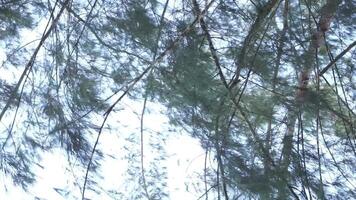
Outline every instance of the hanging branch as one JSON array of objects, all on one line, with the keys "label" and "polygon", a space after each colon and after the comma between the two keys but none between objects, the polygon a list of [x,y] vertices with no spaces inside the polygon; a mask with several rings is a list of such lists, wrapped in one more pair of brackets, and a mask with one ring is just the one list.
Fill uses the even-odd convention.
[{"label": "hanging branch", "polygon": [[[324,31],[329,30],[324,28],[323,30],[319,30],[313,33],[312,37],[309,43],[309,47],[306,53],[305,57],[305,62],[299,76],[298,88],[295,95],[295,100],[298,105],[299,106],[303,105],[306,98],[307,89],[309,82],[309,78],[311,69],[315,62],[315,58],[314,53],[320,46],[322,42],[323,36]],[[290,164],[291,160],[291,156],[293,145],[294,128],[297,118],[297,117],[293,108],[289,108],[287,114],[288,112],[287,123],[287,130],[285,135],[283,139],[282,156],[281,165],[281,169],[284,174],[287,174],[288,168]],[[323,19],[325,15],[334,15],[337,7],[341,2],[340,0],[328,0],[321,10],[322,10],[321,15],[321,19]],[[285,191],[279,191],[279,197],[283,199],[285,198]]]},{"label": "hanging branch", "polygon": [[144,141],[143,137],[144,117],[145,111],[146,109],[147,97],[145,97],[141,114],[140,127],[140,138],[141,144],[140,143],[141,152],[141,172],[143,183],[143,185],[146,197],[149,200],[151,200],[151,198],[148,192],[145,175],[144,164]]},{"label": "hanging branch", "polygon": [[237,60],[234,61],[235,63],[236,70],[234,76],[231,80],[228,85],[232,88],[233,87],[239,82],[240,72],[242,68],[246,67],[246,58],[248,51],[249,48],[254,45],[255,42],[258,38],[258,33],[261,28],[264,24],[264,21],[268,15],[269,15],[272,10],[280,1],[281,0],[271,0],[265,4],[262,8],[258,7],[258,14],[256,19],[255,20],[243,42],[242,50],[241,51],[237,57]]},{"label": "hanging branch", "polygon": [[[213,43],[212,38],[209,32],[206,24],[203,18],[204,17],[201,17],[199,22],[201,27],[203,30],[207,38],[210,51],[213,58],[215,64],[218,70],[218,74],[225,88],[229,88],[228,84],[224,75],[222,69],[216,50]],[[224,165],[222,159],[222,151],[223,145],[220,146],[216,140],[215,144],[217,153],[218,166],[218,170],[219,168],[222,180],[222,187],[224,196],[226,200],[228,200],[229,199],[227,191],[226,177],[225,174]],[[199,16],[201,13],[199,6],[196,0],[192,0],[193,5],[194,7],[195,15]],[[215,128],[215,132],[218,136],[219,123],[219,115],[216,119]],[[223,98],[222,103],[222,105],[224,100]],[[217,184],[219,185],[219,180]],[[218,178],[219,174],[217,174]]]},{"label": "hanging branch", "polygon": [[[218,73],[225,87],[227,88],[229,87],[225,77],[222,71],[222,68],[219,59],[217,55],[216,50],[213,44],[211,36],[209,32],[206,24],[203,18],[201,17],[200,18],[199,22],[203,30],[204,31],[208,41],[209,47],[211,53],[215,64],[218,70]],[[201,14],[201,12],[198,3],[195,1],[197,0],[192,0],[195,11],[197,16],[201,16]]]},{"label": "hanging branch", "polygon": [[[282,55],[283,53],[283,49],[285,45],[286,38],[286,34],[288,29],[288,22],[289,4],[289,0],[285,0],[284,4],[283,15],[283,27],[279,37],[276,60],[276,65],[273,72],[272,83],[272,91],[275,92],[277,81],[278,74],[281,62]],[[274,106],[272,106],[270,111],[270,115],[269,117],[270,119],[267,126],[266,139],[266,151],[269,153],[271,147],[272,139],[272,128],[273,114]],[[266,161],[264,161],[265,163],[265,169],[269,174],[269,166],[268,166]]]},{"label": "hanging branch", "polygon": [[[351,179],[350,181],[349,179],[336,160],[335,156],[334,155],[330,149],[330,148],[325,138],[324,132],[323,131],[322,124],[320,121],[320,130],[322,138],[327,150],[331,157],[333,162],[333,164],[337,169],[340,173],[342,177],[344,177],[346,181],[350,184],[352,188],[356,188],[356,184],[355,186]],[[354,195],[356,195],[356,193],[354,192],[351,193]]]},{"label": "hanging branch", "polygon": [[[317,101],[317,108],[316,115],[317,113],[316,122],[316,132],[317,148],[318,162],[319,180],[319,190],[317,195],[319,199],[325,199],[325,195],[323,181],[321,165],[321,157],[320,138],[320,133],[319,128],[321,124],[320,109],[320,101]],[[315,55],[316,65],[315,70],[315,74],[317,78],[316,81],[317,88],[316,89],[317,94],[319,95],[320,91],[320,78],[321,77],[317,76],[319,71],[319,59],[316,51]]]},{"label": "hanging branch", "polygon": [[[341,101],[342,102],[343,102],[348,110],[348,113],[349,119],[345,119],[344,117],[341,118],[343,122],[345,131],[347,135],[347,137],[350,143],[350,145],[355,155],[356,155],[356,153],[354,145],[350,137],[350,134],[346,126],[347,123],[350,127],[351,132],[354,133],[354,126],[352,122],[352,115],[351,117],[352,110],[351,110],[345,93],[345,89],[336,63],[334,63],[335,67],[333,68],[332,69],[332,75],[335,85],[335,91],[337,98],[338,106],[341,113],[342,111]],[[334,57],[324,36],[324,40],[326,48],[328,53],[329,59],[332,62],[334,59]],[[337,81],[335,75],[335,70],[339,80],[342,93],[344,97],[344,100],[340,97],[339,92]]]},{"label": "hanging branch", "polygon": [[145,63],[149,63],[149,60],[148,60],[143,57],[139,55],[122,49],[118,49],[109,44],[105,42],[97,32],[94,27],[93,27],[88,23],[70,7],[68,5],[66,9],[68,10],[69,14],[70,13],[81,22],[83,23],[85,27],[87,27],[89,31],[93,34],[96,39],[100,44],[116,53],[116,52],[120,53],[124,53],[128,55],[128,56],[132,56],[137,58],[145,62]]},{"label": "hanging branch", "polygon": [[[110,106],[104,114],[104,119],[98,133],[95,143],[93,147],[87,167],[83,185],[82,198],[82,200],[86,199],[85,198],[85,190],[88,179],[89,171],[92,163],[93,157],[94,154],[98,144],[104,126],[108,117],[113,110],[114,108],[128,93],[144,76],[150,72],[151,72],[155,65],[161,61],[179,42],[185,35],[189,33],[202,16],[199,16],[195,18],[195,19],[186,29],[182,31],[178,37],[171,43],[171,45],[164,50],[140,75],[135,78],[132,84],[130,84],[120,97]],[[203,15],[207,11],[214,1],[215,0],[212,0],[207,6],[202,13]]]},{"label": "hanging branch", "polygon": [[[41,48],[53,30],[56,26],[66,6],[70,1],[71,0],[67,0],[62,4],[64,4],[61,8],[56,17],[52,22],[51,26],[50,26],[47,31],[47,27],[46,28],[44,33],[38,45],[34,51],[30,59],[26,65],[24,70],[19,79],[18,82],[15,87],[0,114],[0,121],[1,121],[5,113],[16,96],[20,86],[25,78],[27,78],[28,73],[30,72],[36,59],[38,53]],[[52,13],[54,12],[55,8],[55,6],[52,11]],[[50,22],[50,20],[49,19],[47,26]]]},{"label": "hanging branch", "polygon": [[[267,156],[266,160],[271,163],[272,166],[276,167],[276,166],[264,147],[252,125],[248,118],[246,113],[242,109],[239,103],[240,97],[237,102],[232,92],[232,88],[231,81],[229,84],[225,84],[226,82],[225,78],[222,73],[220,63],[218,58],[210,35],[204,20],[201,17],[200,23],[202,28],[205,33],[206,37],[208,38],[209,48],[213,57],[215,64],[219,71],[219,75],[222,82],[225,87],[228,91],[228,96],[230,96],[231,100],[236,108],[242,115],[244,120],[248,125],[249,129],[250,129],[254,139],[259,146],[260,150]],[[267,16],[271,10],[275,5],[278,1],[271,0],[262,11],[260,17],[265,15]],[[261,19],[257,18],[255,23],[249,34],[250,36],[244,41],[250,41],[253,33],[259,28],[258,24],[261,23]],[[223,188],[225,199],[228,199],[227,191],[226,190],[226,186],[224,182],[224,175],[222,170]],[[299,199],[290,184],[285,180],[288,188],[295,198]],[[193,4],[197,13],[199,13],[199,6],[195,0],[193,0]],[[218,167],[221,169],[223,167],[222,164],[220,155],[217,156],[219,163]],[[260,44],[256,52],[255,53],[255,57],[261,44]],[[265,31],[262,38],[265,36],[266,31]],[[248,77],[246,77],[246,82],[247,84]],[[219,174],[217,171],[217,177]],[[246,83],[245,85],[246,88]]]}]

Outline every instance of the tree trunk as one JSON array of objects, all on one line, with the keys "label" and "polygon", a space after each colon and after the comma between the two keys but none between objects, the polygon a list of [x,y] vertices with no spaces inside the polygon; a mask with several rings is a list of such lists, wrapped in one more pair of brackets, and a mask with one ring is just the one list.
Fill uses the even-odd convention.
[{"label": "tree trunk", "polygon": [[[295,100],[297,108],[301,109],[306,99],[306,94],[308,89],[309,77],[315,63],[315,54],[317,50],[322,44],[324,40],[324,34],[330,27],[331,21],[336,11],[338,6],[341,2],[341,0],[327,0],[326,4],[322,8],[320,11],[321,16],[320,17],[318,25],[318,29],[313,35],[310,41],[308,50],[305,55],[305,62],[302,69],[299,74],[299,78],[298,87],[295,96]],[[293,138],[295,130],[295,126],[297,119],[297,112],[293,106],[288,108],[287,121],[287,128],[286,133],[283,139],[282,155],[282,159],[280,163],[281,174],[284,178],[288,180],[288,169],[291,162],[291,157],[293,145]],[[278,193],[278,199],[287,199],[288,195],[288,189],[285,185],[280,187]]]}]

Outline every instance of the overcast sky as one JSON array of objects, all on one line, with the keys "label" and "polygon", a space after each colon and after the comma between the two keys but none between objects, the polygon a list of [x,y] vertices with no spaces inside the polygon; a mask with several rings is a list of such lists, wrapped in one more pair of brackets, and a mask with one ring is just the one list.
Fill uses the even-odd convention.
[{"label": "overcast sky", "polygon": [[[167,137],[167,141],[161,143],[166,151],[168,159],[159,163],[167,167],[169,198],[174,200],[177,199],[196,199],[202,195],[202,193],[197,192],[202,189],[202,185],[196,185],[198,175],[203,173],[205,153],[197,140],[192,138],[181,130],[169,131],[167,117],[160,113],[165,109],[160,105],[148,102],[147,109],[151,111],[150,113],[146,112],[144,119],[144,128],[145,158],[145,162],[157,156],[154,152],[149,151],[150,147],[148,144],[153,140],[158,139],[153,135],[161,132]],[[125,186],[130,183],[125,182],[125,178],[127,167],[127,160],[123,159],[127,152],[122,147],[129,145],[125,139],[131,134],[137,134],[138,139],[140,135],[140,113],[142,109],[143,102],[133,101],[126,98],[118,107],[122,110],[110,115],[107,124],[112,130],[105,129],[102,134],[98,148],[105,153],[116,157],[116,159],[109,156],[102,160],[101,174],[103,179],[96,179],[100,184],[103,189],[99,197],[89,190],[86,190],[86,197],[93,197],[93,199],[113,199],[104,192],[110,190],[118,190],[125,193]],[[23,191],[20,187],[13,185],[11,180],[2,173],[0,177],[0,199],[28,200],[37,197],[51,200],[68,199],[61,196],[58,189],[64,189],[70,191],[72,198],[77,199],[81,197],[80,187],[82,187],[85,173],[70,165],[66,154],[62,150],[58,149],[50,152],[46,152],[42,154],[42,160],[38,166],[34,166],[37,177],[37,182],[28,188],[28,192]],[[27,45],[28,48],[37,46],[45,26],[45,19],[33,30],[24,30],[20,33],[21,43],[19,46]],[[24,68],[7,68],[1,67],[0,79],[16,83]],[[5,46],[4,41],[0,41],[0,65],[5,61]],[[12,119],[12,116],[3,119],[0,125],[0,130],[2,133]],[[93,119],[98,126],[102,123],[102,118]],[[39,54],[36,62],[41,62],[41,54]],[[131,148],[139,149],[139,143],[138,145]],[[73,157],[71,163],[77,162]],[[21,116],[16,119],[21,122]],[[94,142],[95,138],[91,140]]]}]

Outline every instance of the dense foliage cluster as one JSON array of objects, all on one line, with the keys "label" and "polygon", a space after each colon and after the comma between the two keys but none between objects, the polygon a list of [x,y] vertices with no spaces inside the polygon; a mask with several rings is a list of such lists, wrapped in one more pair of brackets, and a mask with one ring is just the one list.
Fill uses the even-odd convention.
[{"label": "dense foliage cluster", "polygon": [[[37,178],[31,167],[40,161],[40,154],[61,147],[69,156],[78,159],[77,167],[86,171],[81,188],[83,200],[89,188],[99,193],[94,180],[100,161],[106,155],[98,147],[102,133],[108,131],[111,124],[105,124],[113,113],[117,112],[123,97],[142,102],[154,102],[164,106],[172,127],[182,128],[200,141],[203,148],[214,155],[215,166],[207,165],[200,180],[205,187],[201,198],[233,199],[356,199],[356,175],[355,52],[355,0],[262,0],[258,1],[208,0],[131,0],[96,0],[82,1],[60,0],[52,1],[30,0],[1,0],[0,5],[0,45],[6,56],[0,68],[0,120],[2,125],[0,140],[0,171],[11,178],[26,190]],[[128,172],[137,187],[131,197],[116,191],[111,191],[117,198],[140,199],[169,199],[164,178],[166,173],[159,165],[159,158],[152,166],[152,170],[141,169],[139,154],[143,151],[133,149],[127,159],[133,166]],[[40,35],[33,41],[27,41],[28,32]],[[140,137],[131,137],[131,141],[140,145]],[[155,142],[154,147],[161,150],[161,143]],[[16,74],[14,78],[8,77],[9,72]]]}]

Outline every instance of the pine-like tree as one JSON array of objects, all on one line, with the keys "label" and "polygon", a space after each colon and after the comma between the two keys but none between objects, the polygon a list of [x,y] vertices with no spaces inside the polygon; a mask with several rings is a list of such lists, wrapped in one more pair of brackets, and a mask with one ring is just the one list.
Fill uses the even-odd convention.
[{"label": "pine-like tree", "polygon": [[[5,175],[26,189],[37,179],[33,167],[39,163],[42,153],[62,148],[67,154],[68,160],[75,159],[75,167],[85,172],[80,186],[83,200],[88,189],[95,191],[101,190],[94,178],[100,174],[100,162],[106,155],[99,146],[102,133],[110,130],[110,117],[122,107],[121,103],[124,98],[144,104],[141,115],[140,135],[130,135],[126,138],[135,148],[128,149],[126,158],[129,163],[128,180],[136,184],[129,189],[133,195],[123,194],[118,191],[108,191],[117,198],[138,199],[167,199],[169,195],[165,181],[166,172],[159,162],[166,158],[161,142],[168,133],[157,136],[151,146],[160,156],[145,169],[143,152],[144,120],[147,102],[153,102],[164,106],[172,127],[183,129],[200,141],[203,148],[214,155],[215,166],[207,166],[200,181],[206,186],[201,198],[233,199],[356,199],[356,175],[355,52],[355,14],[356,2],[352,0],[279,0],[248,1],[218,0],[184,0],[180,1],[166,0],[98,1],[79,2],[67,0],[45,1],[2,0],[0,4],[0,42],[2,51],[7,54],[0,68],[0,106],[1,136],[0,167]],[[40,33],[40,38],[33,41],[26,41],[26,32]],[[15,79],[8,77],[9,73],[16,73]]]}]

